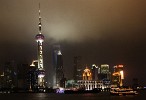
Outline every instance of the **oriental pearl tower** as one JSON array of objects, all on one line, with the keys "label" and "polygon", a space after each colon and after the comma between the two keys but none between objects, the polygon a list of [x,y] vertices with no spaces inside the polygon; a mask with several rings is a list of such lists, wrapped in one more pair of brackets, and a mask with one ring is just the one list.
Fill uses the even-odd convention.
[{"label": "oriental pearl tower", "polygon": [[40,3],[39,5],[39,25],[38,23],[39,28],[39,32],[35,37],[37,44],[37,52],[38,66],[37,72],[38,76],[38,82],[37,80],[38,84],[38,88],[43,88],[46,86],[44,84],[45,80],[44,82],[45,72],[43,64],[43,48],[44,36],[41,32],[41,28],[42,26],[41,22],[40,9]]}]

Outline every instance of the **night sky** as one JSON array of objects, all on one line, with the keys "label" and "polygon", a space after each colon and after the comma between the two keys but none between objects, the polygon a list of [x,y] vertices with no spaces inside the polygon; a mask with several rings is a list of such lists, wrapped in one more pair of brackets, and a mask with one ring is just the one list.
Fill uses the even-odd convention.
[{"label": "night sky", "polygon": [[[125,84],[132,84],[132,78],[138,78],[141,85],[146,85],[146,46],[146,0],[0,0],[0,65],[7,61],[13,60],[19,63],[26,63],[31,64],[32,60],[37,58],[37,44],[34,37],[38,32],[38,7],[39,1],[41,4],[42,28],[42,33],[45,37],[44,48],[44,63],[47,76],[51,73],[52,67],[52,48],[54,44],[60,44],[63,56],[64,64],[64,70],[66,78],[72,78],[73,62],[73,56],[82,56],[82,64],[90,66],[93,64],[100,66],[102,64],[108,64],[112,67],[118,64],[123,64],[125,73]],[[51,79],[50,75],[47,79]]]}]

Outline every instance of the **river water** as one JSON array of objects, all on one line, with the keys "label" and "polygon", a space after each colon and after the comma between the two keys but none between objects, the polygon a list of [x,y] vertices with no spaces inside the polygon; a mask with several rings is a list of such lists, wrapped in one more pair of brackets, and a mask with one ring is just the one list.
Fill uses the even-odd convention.
[{"label": "river water", "polygon": [[94,94],[93,93],[79,94],[63,94],[47,93],[10,93],[0,94],[0,100],[146,100],[146,91],[140,91],[138,95],[121,96],[112,96],[107,92],[102,92]]}]

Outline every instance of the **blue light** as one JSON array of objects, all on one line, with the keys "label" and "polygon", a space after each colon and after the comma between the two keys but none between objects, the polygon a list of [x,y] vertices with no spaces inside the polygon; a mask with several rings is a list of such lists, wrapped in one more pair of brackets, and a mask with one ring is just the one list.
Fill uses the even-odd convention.
[{"label": "blue light", "polygon": [[64,89],[62,88],[57,88],[56,91],[56,93],[64,93]]}]

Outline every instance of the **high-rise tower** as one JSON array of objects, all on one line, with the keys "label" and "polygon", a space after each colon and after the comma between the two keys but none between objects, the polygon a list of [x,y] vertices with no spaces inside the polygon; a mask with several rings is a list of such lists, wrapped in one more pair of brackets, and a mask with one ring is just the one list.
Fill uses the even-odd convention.
[{"label": "high-rise tower", "polygon": [[82,69],[81,60],[81,56],[75,56],[74,59],[74,80],[82,80]]},{"label": "high-rise tower", "polygon": [[35,37],[37,44],[38,49],[37,47],[37,52],[38,66],[38,70],[37,68],[38,74],[38,87],[44,87],[44,79],[45,73],[43,63],[43,48],[44,36],[41,32],[41,28],[42,26],[41,22],[40,9],[40,3],[39,6],[39,25],[38,23],[39,28],[39,32]]},{"label": "high-rise tower", "polygon": [[97,67],[95,64],[93,64],[91,69],[92,73],[92,80],[97,80],[99,78],[97,77],[98,75],[97,76],[98,71],[97,73],[98,69],[98,65]]},{"label": "high-rise tower", "polygon": [[116,65],[118,66],[114,66],[114,72],[112,74],[112,84],[118,86],[123,86],[124,74],[123,69],[123,65]]},{"label": "high-rise tower", "polygon": [[60,49],[60,45],[54,45],[53,56],[54,70],[54,81],[53,79],[54,83],[53,82],[54,86],[60,87],[61,85],[61,81],[64,77],[63,68],[63,61],[62,54]]}]

